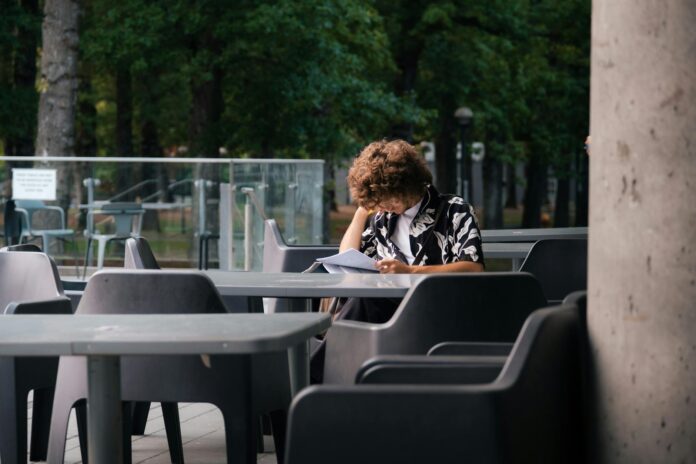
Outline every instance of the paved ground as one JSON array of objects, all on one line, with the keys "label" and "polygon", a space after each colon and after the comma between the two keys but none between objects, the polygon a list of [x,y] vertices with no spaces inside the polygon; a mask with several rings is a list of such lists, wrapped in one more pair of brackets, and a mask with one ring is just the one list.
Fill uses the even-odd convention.
[{"label": "paved ground", "polygon": [[[222,417],[218,409],[209,404],[199,404],[181,403],[179,407],[185,462],[189,464],[209,464],[226,463],[224,432]],[[153,403],[146,428],[146,435],[133,438],[133,464],[143,463],[152,464],[170,464],[166,438],[161,411],[159,404]],[[81,462],[75,419],[73,414],[71,418],[66,447],[65,464],[77,464]],[[264,447],[267,452],[258,455],[258,464],[276,464],[276,458],[273,449],[272,438],[264,437]],[[31,401],[29,407],[29,417],[31,417]]]}]

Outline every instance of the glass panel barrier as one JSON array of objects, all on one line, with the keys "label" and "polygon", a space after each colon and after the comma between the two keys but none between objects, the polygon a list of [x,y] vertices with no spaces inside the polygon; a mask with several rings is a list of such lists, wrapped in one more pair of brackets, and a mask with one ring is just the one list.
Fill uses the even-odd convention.
[{"label": "glass panel barrier", "polygon": [[[221,264],[230,269],[261,269],[263,246],[263,221],[265,217],[277,219],[284,235],[291,244],[313,244],[321,242],[323,174],[323,160],[187,159],[182,158],[0,157],[0,201],[3,214],[0,220],[3,245],[22,242],[36,243],[44,248],[48,242],[48,251],[61,267],[61,273],[76,273],[75,268],[85,265],[88,238],[116,234],[120,217],[113,214],[114,205],[136,205],[136,210],[125,208],[132,213],[132,231],[146,237],[162,267],[194,268],[204,266],[215,268]],[[119,266],[123,265],[123,241],[114,240],[105,247],[104,266]],[[230,186],[232,202],[232,221],[221,220],[221,192],[224,185]],[[233,236],[232,265],[220,257],[220,236]],[[13,169],[31,169],[30,173],[14,171],[20,198],[13,197]],[[31,230],[25,221],[27,206],[52,206],[31,211]],[[93,244],[88,265],[94,270],[98,251]],[[61,225],[60,210],[64,211],[65,225]],[[38,174],[49,176],[37,182]],[[245,230],[251,234],[245,241]],[[64,229],[72,229],[72,235]],[[251,250],[248,258],[245,250]]]}]

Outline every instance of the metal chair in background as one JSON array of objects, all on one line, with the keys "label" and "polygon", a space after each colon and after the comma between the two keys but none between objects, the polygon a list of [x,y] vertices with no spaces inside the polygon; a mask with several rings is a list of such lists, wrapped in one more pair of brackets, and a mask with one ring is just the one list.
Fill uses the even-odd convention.
[{"label": "metal chair in background", "polygon": [[[104,260],[107,246],[109,242],[116,241],[124,241],[132,237],[136,237],[140,235],[142,224],[142,217],[145,211],[139,203],[131,202],[114,202],[101,204],[97,209],[90,209],[87,214],[87,227],[85,231],[87,242],[83,276],[86,275],[87,266],[90,262],[92,242],[96,240],[98,244],[97,259],[97,269],[102,269],[104,265]],[[101,233],[96,231],[96,226],[94,222],[94,217],[99,215],[104,216],[111,216],[114,223],[114,231],[110,233]]]},{"label": "metal chair in background", "polygon": [[[14,200],[14,209],[10,208],[8,212],[10,217],[5,219],[11,222],[18,221],[19,229],[19,244],[27,242],[40,238],[43,250],[46,254],[52,255],[52,245],[56,240],[65,243],[70,242],[72,245],[76,270],[78,265],[77,246],[75,239],[75,233],[73,229],[67,228],[67,224],[64,210],[60,206],[46,205],[42,200]],[[43,227],[50,224],[54,226]],[[16,220],[11,216],[16,215]],[[7,242],[8,245],[15,244]]]}]

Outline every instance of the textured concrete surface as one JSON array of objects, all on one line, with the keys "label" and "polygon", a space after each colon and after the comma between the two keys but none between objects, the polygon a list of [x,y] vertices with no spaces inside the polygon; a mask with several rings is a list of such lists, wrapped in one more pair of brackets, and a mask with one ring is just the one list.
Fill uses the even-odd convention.
[{"label": "textured concrete surface", "polygon": [[592,32],[591,127],[592,142],[590,194],[589,295],[588,321],[595,365],[597,406],[591,428],[596,433],[593,462],[632,463],[696,462],[696,267],[696,77],[696,2],[689,0],[594,0]]}]

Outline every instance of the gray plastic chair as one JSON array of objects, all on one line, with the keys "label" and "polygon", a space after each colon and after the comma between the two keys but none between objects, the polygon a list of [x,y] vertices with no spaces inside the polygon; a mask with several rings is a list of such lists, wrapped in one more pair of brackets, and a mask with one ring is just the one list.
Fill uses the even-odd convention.
[{"label": "gray plastic chair", "polygon": [[28,243],[22,244],[10,245],[0,248],[0,252],[36,252],[40,253],[42,252],[41,248],[37,245]]},{"label": "gray plastic chair", "polygon": [[[161,269],[146,239],[142,237],[135,237],[126,239],[125,250],[124,269],[149,269],[154,270]],[[162,403],[162,409],[163,419],[167,435],[170,454],[172,462],[183,463],[183,448],[177,403]],[[132,426],[131,435],[144,435],[150,408],[150,402],[135,402],[132,407]]]},{"label": "gray plastic chair", "polygon": [[537,241],[532,247],[520,268],[520,272],[528,272],[534,275],[539,281],[549,302],[556,303],[561,302],[570,292],[585,290],[587,286],[587,239],[547,239]]},{"label": "gray plastic chair", "polygon": [[[4,463],[15,463],[26,462],[27,450],[27,396],[30,391],[34,390],[32,416],[30,457],[32,461],[45,460],[50,419],[58,358],[0,357],[0,460]],[[9,317],[13,314],[71,314],[72,310],[69,299],[64,296],[57,269],[52,259],[44,253],[28,252],[0,252],[0,309],[6,314],[0,317]]]},{"label": "gray plastic chair", "polygon": [[[338,253],[338,246],[330,246],[326,245],[318,246],[291,246],[286,243],[281,233],[277,223],[273,218],[265,221],[264,227],[263,272],[301,272],[311,266],[317,258],[329,256]],[[268,299],[268,313],[287,312],[291,309],[289,302],[285,299]]]},{"label": "gray plastic chair", "polygon": [[143,237],[135,237],[131,238],[128,238],[125,243],[126,248],[124,262],[124,268],[129,269],[160,269],[159,263],[157,261],[147,240]]},{"label": "gray plastic chair", "polygon": [[[270,412],[278,454],[282,457],[284,447],[285,423],[290,397],[290,386],[286,353],[243,356],[211,356],[210,368],[206,367],[199,356],[126,356],[121,358],[122,400],[169,403],[184,402],[210,402],[221,409],[225,425],[228,462],[233,462],[255,450],[259,414]],[[130,271],[100,271],[90,278],[76,314],[124,314],[221,313],[226,312],[218,292],[211,280],[202,273],[159,270]],[[66,434],[70,411],[75,404],[86,399],[86,361],[80,357],[61,357],[57,380],[49,446],[49,463],[63,463]],[[124,437],[129,435],[131,425],[126,422]],[[129,457],[131,451],[127,448],[124,455]],[[131,440],[125,440],[124,445],[128,447]]]},{"label": "gray plastic chair", "polygon": [[[88,227],[84,231],[87,241],[85,260],[83,275],[86,275],[86,270],[90,256],[92,242],[96,240],[98,244],[97,261],[97,269],[103,269],[106,247],[111,241],[124,241],[129,238],[139,236],[142,224],[142,217],[145,211],[139,203],[131,202],[115,202],[101,204],[98,209],[90,210],[87,215],[87,221]],[[115,229],[112,233],[100,233],[94,230],[94,215],[105,215],[112,216],[114,221]]]},{"label": "gray plastic chair", "polygon": [[547,305],[538,281],[530,274],[513,272],[501,273],[471,273],[430,275],[411,288],[397,309],[391,320],[383,324],[374,324],[344,320],[336,321],[327,333],[324,383],[352,384],[361,365],[371,357],[388,354],[426,354],[435,344],[446,341],[499,342],[514,342],[527,316],[534,310]]},{"label": "gray plastic chair", "polygon": [[303,390],[293,401],[290,413],[285,464],[323,464],[329,455],[333,464],[381,464],[385,462],[413,463],[440,462],[523,463],[584,463],[584,411],[582,352],[586,336],[583,310],[574,305],[564,305],[536,311],[528,318],[502,371],[495,381],[481,385],[462,384],[416,385],[384,385],[366,384],[347,386],[316,386]]}]

